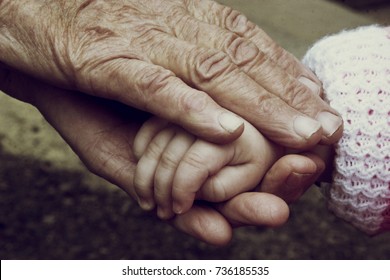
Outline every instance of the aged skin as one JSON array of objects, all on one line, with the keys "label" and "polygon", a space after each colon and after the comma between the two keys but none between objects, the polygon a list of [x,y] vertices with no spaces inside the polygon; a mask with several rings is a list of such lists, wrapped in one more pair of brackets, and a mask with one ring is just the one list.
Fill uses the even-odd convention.
[{"label": "aged skin", "polygon": [[[0,65],[0,81],[9,81],[6,89],[0,82],[0,88],[15,97],[24,97],[23,92],[30,91],[29,98],[34,100],[33,104],[67,142],[91,171],[121,188],[135,199],[135,194],[133,182],[137,160],[131,147],[135,136],[143,120],[134,110],[129,113],[127,109],[120,106],[105,102],[98,98],[56,88],[16,71],[7,69]],[[223,245],[231,240],[233,227],[240,226],[277,226],[285,223],[289,213],[288,205],[281,199],[287,200],[290,198],[282,196],[278,197],[267,193],[245,192],[223,203],[204,205],[194,205],[185,215],[177,215],[169,221],[175,228],[206,242],[217,245]],[[272,183],[274,193],[284,189],[284,175],[279,172],[276,177],[271,174],[264,184]],[[296,169],[298,159],[294,158],[290,164],[286,161],[282,161],[274,166],[279,170],[294,174],[294,171],[301,172],[309,172]],[[315,181],[316,173],[305,182],[301,181],[296,190],[303,190],[304,186],[309,186]],[[287,169],[280,164],[291,166]]]},{"label": "aged skin", "polygon": [[[265,134],[277,141],[296,148],[313,145],[319,141],[330,143],[336,141],[341,131],[338,117],[326,119],[328,113],[338,115],[317,97],[321,92],[317,79],[291,55],[277,45],[260,29],[238,12],[209,0],[153,0],[149,1],[131,0],[47,0],[43,1],[25,0],[0,0],[0,89],[14,97],[35,105],[51,124],[64,138],[91,171],[117,185],[134,197],[133,175],[137,160],[131,148],[134,135],[140,124],[134,115],[122,114],[95,97],[88,96],[84,93],[115,100],[165,118],[184,127],[193,133],[215,142],[228,142],[237,138],[243,130],[242,120],[230,111],[250,121]],[[288,216],[288,208],[284,201],[273,195],[262,193],[243,193],[224,203],[203,206],[195,205],[186,215],[178,215],[171,221],[176,228],[207,242],[220,245],[229,241],[232,235],[232,227],[242,225],[276,226],[284,223]],[[319,176],[322,164],[315,155],[306,154],[301,159],[291,156],[276,162],[268,176],[263,180],[264,186],[273,185],[268,191],[278,195],[286,201],[293,201]],[[286,192],[286,180],[295,188]]]},{"label": "aged skin", "polygon": [[44,1],[22,0],[18,1],[4,0],[0,2],[0,61],[8,66],[60,87],[115,100],[164,118],[180,125],[194,134],[211,141],[223,143],[236,139],[243,132],[243,117],[250,122],[263,133],[280,144],[295,148],[306,148],[320,142],[333,143],[341,136],[342,122],[337,113],[320,99],[320,85],[316,78],[291,55],[273,42],[263,31],[238,12],[209,0],[87,0],[48,0]]}]

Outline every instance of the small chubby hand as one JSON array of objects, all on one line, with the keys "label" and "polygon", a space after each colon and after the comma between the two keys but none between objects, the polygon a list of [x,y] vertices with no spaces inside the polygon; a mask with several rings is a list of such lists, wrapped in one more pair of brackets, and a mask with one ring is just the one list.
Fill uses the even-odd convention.
[{"label": "small chubby hand", "polygon": [[219,202],[226,201],[238,194],[252,190],[256,187],[269,168],[283,152],[282,148],[268,141],[252,126],[246,122],[243,134],[235,141],[225,144],[216,144],[202,140],[185,131],[179,127],[159,118],[153,117],[144,123],[135,137],[133,149],[135,156],[139,159],[134,178],[134,186],[138,201],[144,210],[150,210],[157,206],[157,213],[160,218],[166,219],[170,218],[175,214],[183,214],[191,208],[195,199],[211,202]]}]

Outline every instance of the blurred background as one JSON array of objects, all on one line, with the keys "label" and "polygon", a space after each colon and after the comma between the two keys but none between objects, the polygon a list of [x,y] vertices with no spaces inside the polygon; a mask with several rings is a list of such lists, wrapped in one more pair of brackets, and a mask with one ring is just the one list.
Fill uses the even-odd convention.
[{"label": "blurred background", "polygon": [[[236,230],[233,241],[227,246],[220,248],[208,245],[178,232],[164,223],[157,220],[152,214],[143,212],[120,190],[87,171],[74,154],[34,108],[9,98],[0,91],[0,259],[7,259],[390,259],[390,233],[374,237],[368,237],[336,218],[326,210],[324,199],[316,188],[312,188],[300,201],[291,207],[291,217],[286,225],[277,229],[244,228]],[[224,4],[232,6],[245,14],[285,48],[300,58],[311,44],[327,34],[354,27],[377,23],[390,25],[390,1],[379,1],[271,0],[219,0]]]}]

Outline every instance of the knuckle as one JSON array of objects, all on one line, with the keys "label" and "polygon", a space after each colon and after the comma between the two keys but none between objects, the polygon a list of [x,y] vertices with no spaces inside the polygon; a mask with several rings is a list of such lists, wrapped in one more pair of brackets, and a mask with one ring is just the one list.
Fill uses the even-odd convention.
[{"label": "knuckle", "polygon": [[[97,25],[85,26],[75,23],[73,28],[65,30],[63,37],[57,37],[53,39],[52,46],[53,60],[58,66],[59,70],[65,74],[65,78],[72,82],[72,79],[79,79],[97,66],[113,54],[113,48],[105,48],[105,44],[115,46],[113,38],[115,38],[119,35],[109,28],[104,26]],[[97,55],[98,50],[101,52]],[[57,43],[61,41],[61,44]]]},{"label": "knuckle", "polygon": [[273,64],[273,62],[267,54],[267,53],[264,52],[259,50],[256,56],[253,60],[253,64],[261,65],[261,66],[265,67],[265,68],[271,64]]},{"label": "knuckle", "polygon": [[140,91],[141,92],[151,94],[158,92],[164,89],[169,83],[171,78],[175,76],[172,72],[164,68],[160,67],[150,67],[152,68],[148,69],[142,73],[138,80],[138,87]]},{"label": "knuckle", "polygon": [[163,6],[167,6],[161,12],[161,13],[165,13],[165,21],[170,24],[174,25],[178,25],[182,19],[187,17],[188,14],[186,9],[184,5],[177,5],[170,3],[166,3],[169,5],[161,5]]},{"label": "knuckle", "polygon": [[146,111],[156,109],[155,107],[157,102],[163,102],[161,105],[169,103],[171,100],[168,95],[170,92],[168,89],[172,81],[175,76],[172,72],[161,67],[151,67],[139,72],[139,76],[136,77],[135,88],[136,92],[138,92],[137,96],[138,106],[142,109]]},{"label": "knuckle", "polygon": [[290,104],[295,98],[295,95],[298,93],[296,89],[296,83],[293,82],[292,79],[291,79],[283,81],[280,85],[282,87],[280,88],[281,92],[280,97],[286,102]]},{"label": "knuckle", "polygon": [[292,107],[297,109],[302,108],[310,108],[316,104],[308,104],[311,103],[315,96],[311,94],[306,90],[304,86],[299,83],[298,83],[293,80],[289,80],[286,84],[283,90],[283,95],[281,96],[284,101],[289,105]]},{"label": "knuckle", "polygon": [[203,83],[208,82],[221,76],[235,69],[235,66],[230,59],[228,55],[222,52],[206,50],[207,51],[202,51],[196,55],[195,62],[195,75],[194,80]]},{"label": "knuckle", "polygon": [[248,18],[238,11],[227,7],[225,10],[224,14],[225,18],[225,27],[229,30],[241,36],[246,37],[248,33],[255,29],[255,24],[252,23],[247,19]]},{"label": "knuckle", "polygon": [[275,43],[273,43],[271,55],[271,59],[277,63],[281,68],[287,71],[291,69],[292,69],[292,73],[293,75],[296,70],[295,62],[295,58],[289,53]]},{"label": "knuckle", "polygon": [[131,43],[133,46],[137,46],[141,49],[145,51],[149,51],[159,47],[160,43],[161,43],[161,39],[165,34],[169,34],[171,31],[164,26],[151,23],[146,23],[142,22],[142,23],[135,25],[133,28],[134,33],[131,38]]},{"label": "knuckle", "polygon": [[273,116],[277,115],[280,110],[280,105],[279,107],[280,100],[276,97],[266,95],[262,95],[258,97],[255,103],[258,110],[262,115],[267,116]]},{"label": "knuckle", "polygon": [[173,7],[167,16],[166,15],[167,26],[171,26],[174,33],[174,35],[179,36],[177,37],[184,36],[187,34],[191,36],[195,35],[196,38],[200,31],[199,26],[193,19],[186,11],[183,7],[174,7],[174,9]]},{"label": "knuckle", "polygon": [[194,92],[189,92],[185,94],[180,95],[177,100],[178,104],[178,107],[181,108],[182,112],[185,114],[203,111],[209,101],[209,96],[205,93],[200,91],[196,91]]},{"label": "knuckle", "polygon": [[238,36],[235,34],[233,34],[226,40],[225,49],[235,65],[242,66],[247,65],[256,60],[257,57],[261,58],[260,52],[256,45],[248,40]]}]

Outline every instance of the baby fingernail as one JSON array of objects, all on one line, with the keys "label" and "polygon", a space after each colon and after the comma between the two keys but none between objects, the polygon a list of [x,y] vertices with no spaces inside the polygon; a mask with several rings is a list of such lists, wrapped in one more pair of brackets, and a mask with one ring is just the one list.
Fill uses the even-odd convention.
[{"label": "baby fingernail", "polygon": [[150,210],[154,209],[154,203],[150,201],[143,199],[139,198],[138,201],[139,204],[142,209],[146,211],[150,211]]},{"label": "baby fingernail", "polygon": [[180,204],[174,202],[173,205],[173,212],[176,214],[181,214],[183,213],[183,209]]},{"label": "baby fingernail", "polygon": [[235,115],[231,113],[228,113],[224,112],[219,115],[219,122],[220,124],[227,132],[232,133],[236,131],[239,127],[243,125],[243,120]]},{"label": "baby fingernail", "polygon": [[317,119],[321,124],[325,136],[329,137],[333,135],[342,125],[343,121],[342,121],[341,117],[335,115],[329,112],[322,112],[317,115]]},{"label": "baby fingernail", "polygon": [[316,133],[321,127],[320,123],[308,117],[300,116],[299,116],[295,118],[294,123],[294,129],[297,134],[306,139],[310,139],[312,135]]},{"label": "baby fingernail", "polygon": [[158,207],[157,210],[157,216],[161,219],[165,218],[164,217],[164,213],[165,214],[163,209],[160,207]]},{"label": "baby fingernail", "polygon": [[165,220],[171,218],[173,215],[172,211],[169,210],[164,208],[158,207],[157,212],[157,216],[161,219]]},{"label": "baby fingernail", "polygon": [[320,86],[311,80],[303,76],[301,76],[298,80],[307,87],[315,94],[318,95],[320,91]]}]

